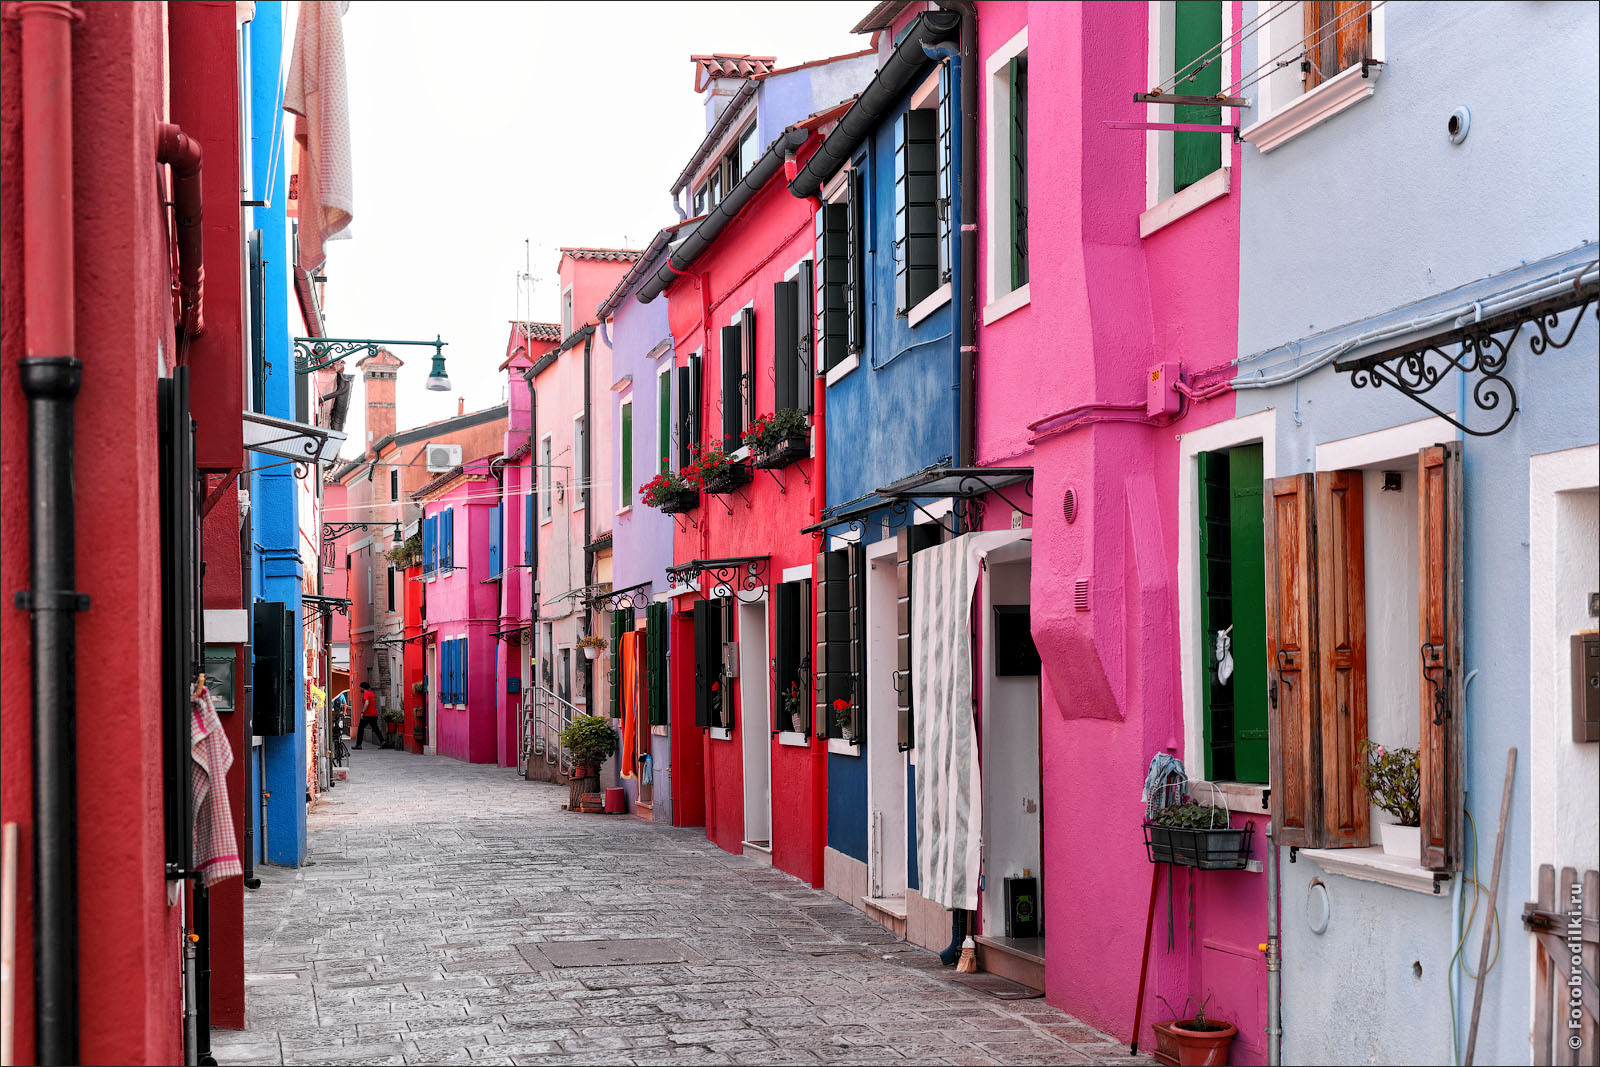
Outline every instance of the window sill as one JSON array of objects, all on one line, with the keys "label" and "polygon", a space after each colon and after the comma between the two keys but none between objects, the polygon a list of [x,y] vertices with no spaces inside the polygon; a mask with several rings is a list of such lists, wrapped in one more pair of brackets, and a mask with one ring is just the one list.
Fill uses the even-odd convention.
[{"label": "window sill", "polygon": [[1365,74],[1359,65],[1347,69],[1273,114],[1249,126],[1240,133],[1241,140],[1254,144],[1264,154],[1374,94],[1382,63],[1369,62]]},{"label": "window sill", "polygon": [[732,741],[732,728],[711,727],[708,728],[711,740]]},{"label": "window sill", "polygon": [[616,510],[613,514],[617,517],[622,517],[630,514],[633,509],[631,504]]},{"label": "window sill", "polygon": [[1422,867],[1416,861],[1387,855],[1381,847],[1340,849],[1300,849],[1297,854],[1302,858],[1309,858],[1325,871],[1354,879],[1374,882],[1405,890],[1431,895],[1439,894],[1434,872]]},{"label": "window sill", "polygon": [[857,369],[860,362],[859,354],[851,354],[826,372],[825,380],[826,386],[832,386],[849,373]]},{"label": "window sill", "polygon": [[665,737],[669,735],[669,727],[665,724],[653,724],[650,728],[651,736]]},{"label": "window sill", "polygon": [[750,457],[751,451],[749,446],[745,445],[728,454],[728,458],[735,462],[741,462]]},{"label": "window sill", "polygon": [[1211,782],[1200,780],[1190,780],[1189,785],[1190,795],[1202,803],[1209,803],[1218,793],[1229,811],[1243,815],[1270,816],[1270,806],[1268,802],[1269,785],[1223,781]]},{"label": "window sill", "polygon": [[1144,238],[1173,223],[1211,202],[1229,194],[1231,190],[1231,168],[1224,166],[1170,197],[1161,201],[1141,214],[1139,218],[1140,237]]},{"label": "window sill", "polygon": [[983,310],[983,324],[987,326],[1030,304],[1031,299],[1030,290],[1031,283],[1025,283],[1020,287],[988,303]]},{"label": "window sill", "polygon": [[953,291],[951,282],[946,282],[907,312],[908,326],[914,327],[951,301]]},{"label": "window sill", "polygon": [[778,735],[778,741],[780,745],[796,747],[809,747],[807,734],[794,731],[780,731]]},{"label": "window sill", "polygon": [[854,757],[859,757],[861,753],[861,747],[840,738],[829,738],[828,743],[829,754],[835,754]]}]

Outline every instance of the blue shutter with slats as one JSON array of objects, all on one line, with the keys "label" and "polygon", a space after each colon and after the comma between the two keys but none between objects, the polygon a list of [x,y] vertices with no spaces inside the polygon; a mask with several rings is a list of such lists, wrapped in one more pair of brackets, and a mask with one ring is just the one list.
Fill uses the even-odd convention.
[{"label": "blue shutter with slats", "polygon": [[464,637],[460,640],[460,702],[463,706],[468,703],[469,690],[468,679],[469,646],[468,639]]},{"label": "blue shutter with slats", "polygon": [[492,576],[497,576],[502,572],[503,544],[503,532],[502,528],[503,510],[501,505],[497,504],[490,508],[490,520],[489,563],[488,573]]},{"label": "blue shutter with slats", "polygon": [[523,563],[531,566],[533,562],[534,525],[534,501],[530,483],[530,487],[525,487],[524,510],[525,539],[523,557]]},{"label": "blue shutter with slats", "polygon": [[453,674],[450,655],[452,642],[447,639],[441,641],[439,647],[439,699],[442,704],[449,704],[453,702]]},{"label": "blue shutter with slats", "polygon": [[441,527],[440,531],[441,549],[440,566],[448,571],[454,567],[454,523],[453,508],[447,508],[441,514]]},{"label": "blue shutter with slats", "polygon": [[437,568],[437,516],[429,516],[424,520],[423,529],[423,574],[430,574]]}]

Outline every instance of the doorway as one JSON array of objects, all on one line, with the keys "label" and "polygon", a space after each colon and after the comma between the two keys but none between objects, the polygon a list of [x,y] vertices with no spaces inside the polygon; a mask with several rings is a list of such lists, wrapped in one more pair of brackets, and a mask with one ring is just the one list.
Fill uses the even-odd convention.
[{"label": "doorway", "polygon": [[[898,696],[892,670],[869,670],[866,682],[866,739],[868,818],[868,896],[880,909],[903,919],[908,877],[907,782],[906,754],[900,750]],[[867,663],[889,665],[897,664],[898,600],[896,541],[889,539],[867,548],[866,599]]]},{"label": "doorway", "polygon": [[437,726],[437,701],[439,686],[437,664],[438,644],[426,646],[425,653],[426,700],[426,742],[423,746],[423,755],[433,755],[436,750]]},{"label": "doorway", "polygon": [[772,723],[770,703],[771,686],[767,610],[767,601],[765,597],[757,603],[737,602],[738,624],[739,716],[737,721],[743,757],[744,807],[743,845],[771,853],[771,763]]}]

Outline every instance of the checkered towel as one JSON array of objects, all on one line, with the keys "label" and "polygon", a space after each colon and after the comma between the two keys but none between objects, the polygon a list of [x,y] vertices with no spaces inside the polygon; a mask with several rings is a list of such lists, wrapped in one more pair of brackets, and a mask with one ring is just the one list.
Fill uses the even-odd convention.
[{"label": "checkered towel", "polygon": [[195,689],[192,695],[192,754],[193,764],[192,795],[194,816],[193,843],[195,867],[207,887],[242,873],[228,798],[225,777],[233,762],[233,754],[208,689],[202,686]]}]

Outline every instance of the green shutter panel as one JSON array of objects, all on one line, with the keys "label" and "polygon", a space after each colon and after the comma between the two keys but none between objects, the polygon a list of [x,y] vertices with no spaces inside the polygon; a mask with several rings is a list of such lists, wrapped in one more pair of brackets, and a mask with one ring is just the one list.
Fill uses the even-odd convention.
[{"label": "green shutter panel", "polygon": [[[1174,72],[1180,71],[1203,55],[1211,54],[1213,60],[1200,71],[1191,70],[1181,76],[1173,91],[1185,95],[1213,96],[1220,92],[1222,63],[1212,51],[1221,41],[1222,13],[1220,0],[1179,0],[1175,3]],[[1221,167],[1221,142],[1218,134],[1180,131],[1173,134],[1173,192],[1179,192]],[[1221,107],[1175,106],[1174,123],[1218,125],[1221,121]]]},{"label": "green shutter panel", "polygon": [[847,282],[850,267],[848,255],[849,209],[846,204],[824,204],[817,215],[817,243],[819,259],[815,290],[820,371],[824,373],[848,356],[849,312],[847,305]]},{"label": "green shutter panel", "polygon": [[621,454],[621,507],[629,507],[633,502],[633,409],[631,404],[622,405],[621,414],[620,442]]},{"label": "green shutter panel", "polygon": [[612,718],[617,719],[621,718],[621,656],[623,625],[623,616],[620,610],[613,609],[610,613],[610,644],[608,657],[610,712]]},{"label": "green shutter panel", "polygon": [[673,372],[669,370],[667,374],[657,377],[658,396],[657,457],[649,466],[661,472],[670,470],[672,412],[671,399],[671,387]]},{"label": "green shutter panel", "polygon": [[797,408],[800,385],[799,360],[798,283],[789,281],[775,283],[773,290],[774,366],[774,412]]},{"label": "green shutter panel", "polygon": [[1202,696],[1205,742],[1205,777],[1209,780],[1235,780],[1234,684],[1220,682],[1215,651],[1218,634],[1233,624],[1229,461],[1225,451],[1199,455],[1200,496],[1201,634]]},{"label": "green shutter panel", "polygon": [[810,733],[814,718],[813,713],[811,667],[813,647],[812,638],[813,617],[811,603],[812,585],[807,580],[795,583],[796,596],[795,615],[796,621],[795,654],[798,658],[793,675],[800,686],[800,706],[802,714],[801,733]]},{"label": "green shutter panel", "polygon": [[1010,216],[1011,254],[1011,288],[1015,290],[1028,282],[1028,238],[1027,215],[1028,181],[1027,150],[1027,56],[1023,55],[1010,60]]},{"label": "green shutter panel", "polygon": [[704,431],[702,386],[702,358],[698,355],[691,355],[688,360],[689,410],[689,441],[691,445],[697,446],[701,444],[701,438]]},{"label": "green shutter panel", "polygon": [[650,721],[652,725],[670,725],[670,713],[668,693],[668,663],[667,656],[668,642],[669,608],[665,603],[652,603],[647,609],[647,639]]},{"label": "green shutter panel", "polygon": [[795,595],[796,583],[783,582],[777,585],[774,591],[774,639],[772,707],[773,711],[773,731],[777,732],[791,729],[790,715],[785,698],[786,693],[795,680],[796,663],[797,621],[794,616],[797,603]]},{"label": "green shutter panel", "polygon": [[1232,648],[1235,669],[1232,681],[1234,724],[1234,781],[1265,784],[1269,781],[1267,664],[1265,610],[1265,559],[1263,513],[1263,453],[1261,444],[1233,448],[1228,455],[1230,479],[1230,532],[1233,617]]},{"label": "green shutter panel", "polygon": [[694,674],[696,701],[695,724],[701,727],[720,725],[721,639],[721,606],[719,601],[697,600],[694,606]]},{"label": "green shutter panel", "polygon": [[[720,608],[720,627],[717,632],[714,647],[714,657],[716,676],[719,682],[721,721],[716,724],[731,728],[735,725],[738,706],[734,696],[737,686],[730,685],[725,670],[725,662],[723,657],[724,643],[733,640],[738,632],[735,600],[731,597],[721,597],[717,602]],[[719,701],[713,701],[715,708]]]}]

